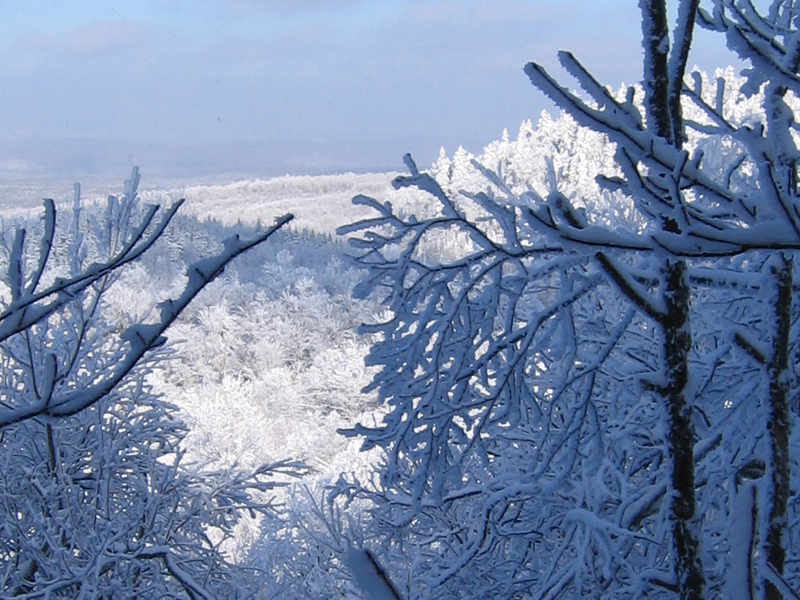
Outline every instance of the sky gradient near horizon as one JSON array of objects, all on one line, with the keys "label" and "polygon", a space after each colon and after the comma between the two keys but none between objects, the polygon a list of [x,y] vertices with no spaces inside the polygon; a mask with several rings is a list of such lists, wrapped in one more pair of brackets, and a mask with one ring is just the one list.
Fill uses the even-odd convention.
[{"label": "sky gradient near horizon", "polygon": [[[476,153],[507,128],[513,136],[522,121],[553,107],[528,81],[521,68],[532,59],[557,72],[556,51],[569,48],[604,82],[615,86],[642,78],[638,0],[394,0],[156,0],[96,1],[32,0],[0,4],[0,177],[125,175],[132,164],[139,164],[144,175],[178,178],[221,175],[252,176],[402,169],[402,154],[410,150],[422,166],[434,160],[441,146],[450,154],[460,145]],[[703,32],[689,61],[707,69],[733,62],[721,40]]]}]

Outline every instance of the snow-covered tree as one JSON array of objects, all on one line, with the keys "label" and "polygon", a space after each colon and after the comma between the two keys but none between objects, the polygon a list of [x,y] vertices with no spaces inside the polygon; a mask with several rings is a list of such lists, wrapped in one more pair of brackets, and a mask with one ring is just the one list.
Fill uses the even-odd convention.
[{"label": "snow-covered tree", "polygon": [[121,199],[110,197],[105,210],[82,209],[77,185],[71,223],[59,218],[53,202],[47,199],[40,242],[27,242],[28,229],[19,227],[4,237],[3,304],[0,316],[0,465],[0,593],[4,597],[35,598],[207,598],[240,597],[246,594],[245,571],[232,564],[220,549],[244,514],[274,514],[268,491],[280,483],[280,476],[302,473],[301,466],[286,462],[245,470],[235,466],[220,472],[187,463],[182,443],[187,431],[173,406],[154,393],[146,378],[166,352],[164,332],[190,302],[236,256],[264,241],[291,217],[285,217],[250,240],[227,238],[220,253],[191,264],[184,287],[139,319],[109,310],[108,299],[121,275],[159,240],[181,203],[176,203],[158,220],[159,206],[140,207],[137,198],[138,172],[135,168]]},{"label": "snow-covered tree", "polygon": [[[569,52],[560,54],[562,64],[589,98],[571,92],[533,62],[525,69],[532,82],[592,133],[583,137],[590,149],[562,147],[578,161],[583,150],[602,158],[613,147],[613,162],[593,161],[597,184],[574,185],[564,173],[579,172],[561,157],[545,157],[546,177],[535,167],[521,178],[502,142],[472,164],[472,175],[450,183],[444,177],[465,171],[439,160],[433,175],[419,172],[409,157],[410,177],[397,178],[394,185],[428,195],[425,214],[370,199],[355,198],[377,210],[380,216],[347,229],[361,232],[359,261],[371,270],[360,291],[388,293],[389,319],[367,327],[378,336],[367,362],[380,368],[372,386],[390,409],[382,425],[352,430],[389,455],[378,487],[353,485],[376,503],[386,558],[415,582],[406,592],[418,597],[636,597],[675,593],[684,599],[760,592],[777,599],[797,580],[790,542],[797,534],[790,525],[792,464],[791,359],[795,351],[792,254],[800,245],[795,112],[800,61],[800,9],[792,2],[776,0],[765,14],[748,1],[715,2],[708,12],[695,0],[679,1],[676,26],[670,31],[665,0],[642,0],[644,63],[643,95],[633,86],[619,96],[597,82]],[[695,23],[726,33],[729,45],[752,66],[737,85],[723,76],[713,91],[701,73],[684,77]]]}]

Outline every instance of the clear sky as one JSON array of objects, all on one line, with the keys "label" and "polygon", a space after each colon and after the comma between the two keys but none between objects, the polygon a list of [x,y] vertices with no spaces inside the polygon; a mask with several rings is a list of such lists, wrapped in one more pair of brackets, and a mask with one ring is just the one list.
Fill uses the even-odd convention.
[{"label": "clear sky", "polygon": [[[0,176],[50,174],[68,176],[126,174],[131,164],[138,164],[144,174],[173,178],[228,174],[243,176],[402,169],[402,154],[410,150],[422,165],[431,164],[442,145],[450,154],[460,145],[477,153],[507,127],[513,136],[522,120],[534,118],[550,104],[531,86],[521,69],[531,59],[557,71],[556,51],[569,48],[603,81],[614,86],[641,79],[638,0],[111,0],[0,0]],[[722,42],[704,35],[691,60],[708,69],[731,62]]]}]

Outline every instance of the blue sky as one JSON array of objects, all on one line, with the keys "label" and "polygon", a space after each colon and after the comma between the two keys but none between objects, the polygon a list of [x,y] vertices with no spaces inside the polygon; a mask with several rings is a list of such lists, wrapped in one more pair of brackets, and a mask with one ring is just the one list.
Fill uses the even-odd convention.
[{"label": "blue sky", "polygon": [[[0,1],[0,174],[25,176],[45,173],[72,176],[124,174],[136,162],[147,175],[178,178],[227,174],[246,176],[402,168],[401,154],[410,150],[422,165],[431,163],[442,145],[450,154],[460,145],[477,152],[507,127],[513,135],[523,118],[536,118],[549,103],[529,84],[521,69],[531,59],[557,70],[555,53],[569,48],[604,81],[615,86],[641,78],[638,0],[428,0],[383,1],[337,0],[130,0],[120,1],[54,0]],[[692,58],[705,68],[730,63],[722,43],[705,35]]]}]

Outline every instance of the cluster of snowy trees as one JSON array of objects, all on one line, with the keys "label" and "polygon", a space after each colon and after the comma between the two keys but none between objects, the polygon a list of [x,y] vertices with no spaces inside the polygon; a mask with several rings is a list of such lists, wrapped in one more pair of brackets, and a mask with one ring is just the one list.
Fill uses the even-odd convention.
[{"label": "cluster of snowy trees", "polygon": [[[371,385],[389,411],[378,426],[358,426],[348,432],[387,454],[378,482],[351,482],[343,491],[372,502],[373,547],[408,598],[752,597],[789,598],[800,588],[798,563],[797,308],[793,253],[800,247],[797,124],[800,90],[800,7],[788,0],[775,0],[765,10],[745,0],[715,1],[707,11],[695,0],[678,2],[676,24],[670,33],[665,0],[642,0],[645,85],[614,92],[597,82],[572,54],[561,53],[561,63],[585,95],[570,91],[534,62],[524,68],[531,81],[570,115],[537,131],[524,127],[518,140],[498,142],[476,161],[461,152],[424,173],[407,157],[410,176],[395,179],[396,196],[383,203],[362,196],[354,201],[373,206],[379,216],[339,231],[361,234],[356,243],[369,276],[356,288],[360,294],[383,293],[391,313],[364,329],[377,338],[366,361],[380,370]],[[712,84],[702,73],[685,73],[694,26],[719,32],[748,67],[739,78],[721,73]]]},{"label": "cluster of snowy trees", "polygon": [[[303,460],[320,472],[333,476],[358,458],[356,445],[334,433],[375,407],[374,397],[359,393],[370,377],[363,361],[369,342],[357,333],[357,326],[380,310],[377,301],[353,302],[350,292],[360,275],[346,260],[347,247],[325,235],[280,230],[263,245],[236,260],[199,295],[170,329],[172,355],[149,378],[155,389],[180,407],[191,430],[186,443],[193,458],[218,465],[240,464],[250,466],[291,457]],[[216,252],[218,243],[235,230],[243,237],[252,237],[258,229],[250,226],[230,227],[177,214],[174,226],[165,233],[165,243],[122,276],[119,289],[126,292],[113,302],[121,311],[147,311],[153,299],[180,284],[185,267],[201,255]]]}]

